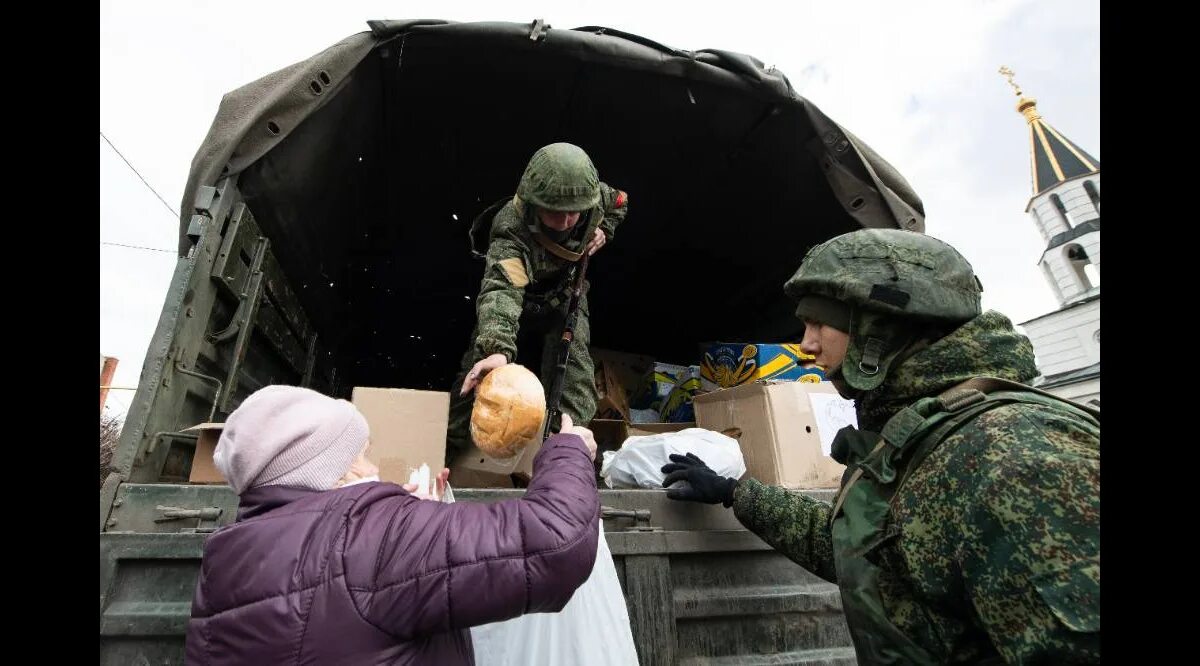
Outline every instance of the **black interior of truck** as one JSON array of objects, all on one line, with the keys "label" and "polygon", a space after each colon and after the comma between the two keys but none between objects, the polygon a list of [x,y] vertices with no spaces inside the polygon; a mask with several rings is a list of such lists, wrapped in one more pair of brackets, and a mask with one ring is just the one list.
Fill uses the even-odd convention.
[{"label": "black interior of truck", "polygon": [[512,195],[528,158],[538,147],[558,140],[579,144],[592,156],[602,180],[628,193],[630,213],[611,243],[593,258],[589,272],[592,345],[684,364],[699,363],[701,344],[712,341],[794,341],[803,330],[781,288],[810,246],[859,226],[841,207],[805,144],[813,135],[801,102],[649,68],[539,53],[536,44],[434,38],[414,32],[382,45],[362,62],[347,86],[267,155],[241,174],[238,185],[271,243],[339,375],[342,392],[355,385],[447,389],[469,344],[483,262],[471,256],[467,233],[472,218],[491,203]]}]

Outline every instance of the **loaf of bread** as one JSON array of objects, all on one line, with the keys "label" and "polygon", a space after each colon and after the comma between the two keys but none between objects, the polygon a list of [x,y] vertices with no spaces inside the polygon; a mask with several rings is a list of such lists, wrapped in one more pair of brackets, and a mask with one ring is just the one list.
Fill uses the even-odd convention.
[{"label": "loaf of bread", "polygon": [[540,436],[546,409],[546,401],[543,386],[535,374],[521,365],[507,364],[489,372],[476,389],[476,395],[470,423],[470,430],[473,441],[487,455],[497,458],[511,458]]}]

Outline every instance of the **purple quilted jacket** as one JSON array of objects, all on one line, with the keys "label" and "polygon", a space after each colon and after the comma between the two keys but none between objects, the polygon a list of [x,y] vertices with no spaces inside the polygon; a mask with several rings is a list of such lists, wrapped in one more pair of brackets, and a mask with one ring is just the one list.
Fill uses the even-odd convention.
[{"label": "purple quilted jacket", "polygon": [[208,537],[186,634],[187,664],[250,664],[257,666],[296,664],[473,664],[474,658],[467,628],[535,612],[557,612],[591,573],[597,551],[599,504],[593,467],[580,437],[560,434],[550,438],[534,460],[534,477],[523,498],[495,503],[445,503],[418,500],[393,483],[365,483],[323,492],[272,486],[249,489],[241,498],[237,521]]}]

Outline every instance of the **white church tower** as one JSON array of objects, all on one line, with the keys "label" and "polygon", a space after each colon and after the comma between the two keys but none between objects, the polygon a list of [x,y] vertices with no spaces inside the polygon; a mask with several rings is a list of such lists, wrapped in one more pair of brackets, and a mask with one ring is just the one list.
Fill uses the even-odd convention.
[{"label": "white church tower", "polygon": [[1071,142],[1045,121],[1037,110],[1037,99],[1025,97],[1013,80],[1013,71],[1003,66],[999,72],[1006,77],[1018,96],[1017,110],[1026,118],[1029,130],[1033,194],[1026,209],[1046,243],[1039,265],[1059,303],[1057,310],[1020,324],[1032,341],[1041,377],[1034,383],[1037,387],[1078,402],[1099,405],[1100,387],[1100,162]]}]

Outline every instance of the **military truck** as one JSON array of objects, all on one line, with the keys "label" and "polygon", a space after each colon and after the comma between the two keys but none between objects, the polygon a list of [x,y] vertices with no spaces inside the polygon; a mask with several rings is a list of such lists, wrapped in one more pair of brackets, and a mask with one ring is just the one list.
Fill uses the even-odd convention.
[{"label": "military truck", "polygon": [[[793,340],[803,332],[781,287],[808,247],[861,226],[923,230],[923,204],[903,178],[870,148],[796,92],[784,74],[747,55],[719,50],[685,51],[607,27],[554,29],[546,23],[463,23],[413,20],[368,22],[370,29],[226,95],[192,165],[179,220],[179,257],[109,475],[99,491],[101,664],[182,664],[185,627],[205,536],[235,518],[237,498],[227,486],[187,484],[199,422],[221,421],[251,392],[272,382],[306,386],[343,398],[357,385],[448,390],[471,331],[482,265],[468,251],[468,223],[483,207],[510,194],[535,148],[559,140],[586,148],[605,181],[630,193],[630,216],[590,268],[593,343],[668,360],[692,358],[705,340]],[[627,600],[635,640],[642,664],[852,664],[855,660],[836,589],[770,549],[723,508],[669,502],[660,490],[601,490],[604,525]],[[496,501],[522,491],[456,488],[459,501]]]}]

